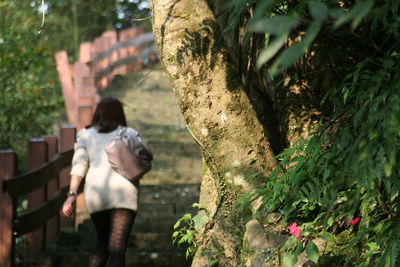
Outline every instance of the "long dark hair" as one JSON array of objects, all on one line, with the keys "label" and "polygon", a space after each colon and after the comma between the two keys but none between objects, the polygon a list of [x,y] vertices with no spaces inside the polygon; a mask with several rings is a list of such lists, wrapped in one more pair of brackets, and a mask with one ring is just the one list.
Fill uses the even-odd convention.
[{"label": "long dark hair", "polygon": [[90,125],[86,126],[86,128],[95,127],[99,133],[107,133],[112,131],[116,129],[119,125],[123,126],[127,126],[125,114],[123,110],[122,103],[117,99],[110,97],[108,97],[103,99],[99,102],[93,115],[92,120]]}]

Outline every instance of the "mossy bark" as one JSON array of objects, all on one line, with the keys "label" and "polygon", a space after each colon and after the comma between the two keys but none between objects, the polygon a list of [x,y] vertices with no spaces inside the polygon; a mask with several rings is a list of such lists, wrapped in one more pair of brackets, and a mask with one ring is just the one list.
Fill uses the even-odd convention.
[{"label": "mossy bark", "polygon": [[[161,62],[170,79],[188,128],[201,148],[206,167],[205,177],[200,198],[205,203],[210,214],[210,221],[199,245],[194,261],[193,266],[203,266],[217,257],[223,266],[236,266],[239,262],[239,254],[236,250],[236,246],[241,243],[241,237],[235,234],[235,230],[238,226],[232,221],[235,201],[246,191],[255,186],[245,179],[248,174],[261,170],[268,171],[272,169],[275,163],[271,160],[274,155],[268,140],[268,129],[261,124],[250,100],[244,89],[223,41],[220,27],[205,0],[152,0],[153,29]],[[251,164],[254,160],[258,160],[256,164]],[[215,196],[210,200],[209,195]]]}]

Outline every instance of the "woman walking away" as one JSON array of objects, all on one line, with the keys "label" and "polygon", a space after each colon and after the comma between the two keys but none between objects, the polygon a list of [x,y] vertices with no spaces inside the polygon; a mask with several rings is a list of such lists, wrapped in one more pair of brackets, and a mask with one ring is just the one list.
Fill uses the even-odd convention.
[{"label": "woman walking away", "polygon": [[78,132],[75,145],[72,163],[70,187],[68,197],[63,206],[63,214],[70,217],[74,210],[78,189],[82,179],[86,176],[84,188],[84,197],[87,209],[96,228],[98,243],[97,247],[90,257],[89,266],[94,267],[106,266],[113,267],[125,266],[125,253],[130,232],[136,215],[139,184],[139,180],[132,182],[126,179],[111,168],[104,147],[108,142],[117,136],[119,130],[127,126],[126,119],[121,102],[113,98],[104,98],[98,105],[92,118],[91,124]]}]

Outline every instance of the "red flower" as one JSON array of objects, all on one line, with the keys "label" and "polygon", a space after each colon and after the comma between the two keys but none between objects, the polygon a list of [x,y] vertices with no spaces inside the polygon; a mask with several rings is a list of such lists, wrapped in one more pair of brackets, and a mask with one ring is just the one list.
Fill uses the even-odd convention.
[{"label": "red flower", "polygon": [[297,223],[292,223],[294,224],[291,224],[288,228],[291,234],[293,234],[295,238],[299,238],[301,234],[299,233],[301,233],[301,229],[297,227]]},{"label": "red flower", "polygon": [[357,218],[352,219],[349,224],[351,226],[352,226],[358,223],[361,219],[360,217],[355,217]]}]

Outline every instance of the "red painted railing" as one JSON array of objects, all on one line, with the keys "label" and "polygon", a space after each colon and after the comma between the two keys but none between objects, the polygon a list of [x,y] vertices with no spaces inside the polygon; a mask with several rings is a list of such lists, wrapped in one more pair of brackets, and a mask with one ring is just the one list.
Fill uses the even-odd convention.
[{"label": "red painted railing", "polygon": [[[26,236],[26,251],[21,251],[26,260],[36,260],[40,251],[50,244],[56,244],[59,233],[67,227],[74,226],[74,218],[68,218],[60,216],[60,209],[65,199],[69,184],[69,173],[73,151],[76,129],[71,127],[65,127],[60,130],[60,138],[53,136],[45,136],[39,139],[32,139],[28,144],[28,162],[29,172],[16,176],[17,170],[17,155],[11,150],[0,150],[0,201],[1,205],[0,214],[0,267],[15,267],[15,241],[17,237]],[[27,199],[27,211],[23,214],[17,214],[17,204],[23,199]]]},{"label": "red painted railing", "polygon": [[145,63],[155,61],[157,57],[156,50],[152,33],[144,33],[143,28],[132,28],[120,32],[110,31],[104,33],[92,42],[87,42],[80,44],[79,60],[73,64],[69,63],[66,51],[57,52],[56,56],[57,68],[64,98],[69,123],[76,125],[78,130],[90,123],[93,110],[98,102],[99,98],[97,91],[107,88],[110,84],[115,75],[126,75],[127,73],[140,70]]}]

